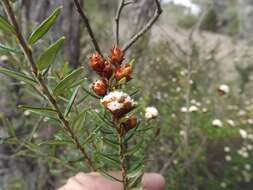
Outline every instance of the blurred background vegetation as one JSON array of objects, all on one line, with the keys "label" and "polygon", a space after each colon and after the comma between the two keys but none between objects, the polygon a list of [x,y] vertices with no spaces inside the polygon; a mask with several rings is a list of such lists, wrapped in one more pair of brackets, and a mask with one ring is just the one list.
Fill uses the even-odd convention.
[{"label": "blurred background vegetation", "polygon": [[[253,184],[253,95],[253,51],[252,47],[253,31],[253,0],[181,0],[163,1],[163,15],[150,32],[127,53],[128,59],[136,58],[136,72],[132,81],[135,86],[141,89],[141,102],[146,105],[153,105],[157,107],[160,113],[157,127],[161,128],[161,134],[147,151],[148,159],[146,170],[160,172],[166,177],[168,190],[218,190],[222,189],[239,190],[253,190]],[[64,5],[63,13],[47,39],[39,44],[41,48],[64,34],[67,40],[62,55],[57,58],[58,64],[65,64],[66,70],[83,65],[89,78],[93,77],[87,65],[89,56],[93,51],[89,38],[83,24],[80,20],[72,2],[68,0],[15,0],[15,10],[22,25],[22,29],[27,36],[35,25],[45,19],[56,6]],[[54,189],[60,180],[70,175],[62,166],[48,162],[46,158],[34,159],[15,154],[19,147],[0,144],[0,190],[32,189],[37,190]],[[15,126],[18,137],[27,137],[33,126],[37,125],[39,129],[32,137],[48,139],[55,134],[53,127],[17,109],[18,105],[35,101],[19,81],[0,75],[0,136],[4,138],[7,134],[5,126],[11,125]],[[118,0],[82,0],[102,49],[107,50],[114,44],[113,20],[118,4]],[[124,10],[120,30],[122,39],[121,44],[138,31],[151,17],[155,8],[153,0],[137,0]],[[16,60],[22,63],[26,61],[0,48],[0,65],[17,70],[22,69],[20,65],[16,65]],[[0,33],[0,42],[12,48],[15,43],[10,37]],[[221,84],[229,86],[229,92],[224,95],[220,95],[217,90]],[[222,126],[218,127],[213,125],[214,120],[221,121]],[[57,154],[68,151],[64,149],[58,148]],[[2,16],[2,6],[0,10]]]}]

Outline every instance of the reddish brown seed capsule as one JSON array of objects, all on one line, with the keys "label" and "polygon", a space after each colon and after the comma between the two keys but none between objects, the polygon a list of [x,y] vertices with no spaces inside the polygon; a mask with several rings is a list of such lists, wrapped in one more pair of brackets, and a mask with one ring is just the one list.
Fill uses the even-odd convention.
[{"label": "reddish brown seed capsule", "polygon": [[111,51],[111,56],[110,56],[112,64],[117,65],[121,64],[124,58],[124,53],[120,48],[116,47],[114,47]]},{"label": "reddish brown seed capsule", "polygon": [[90,61],[90,65],[93,70],[99,73],[101,73],[103,70],[105,65],[104,61],[105,62],[102,56],[98,53],[95,53],[91,56]]},{"label": "reddish brown seed capsule", "polygon": [[105,64],[102,74],[102,76],[108,79],[110,79],[113,73],[113,71],[114,69],[112,64],[106,61],[105,60]]},{"label": "reddish brown seed capsule", "polygon": [[130,117],[129,117],[127,121],[124,123],[123,122],[123,126],[127,131],[136,127],[137,125],[137,117],[136,116],[132,116]]},{"label": "reddish brown seed capsule", "polygon": [[118,81],[125,77],[126,78],[126,82],[127,81],[131,80],[132,69],[130,65],[128,64],[126,64],[121,67],[116,69],[115,73],[115,77],[117,81]]},{"label": "reddish brown seed capsule", "polygon": [[107,90],[107,86],[105,81],[103,80],[98,80],[92,84],[92,88],[95,93],[100,96],[104,96],[106,94]]}]

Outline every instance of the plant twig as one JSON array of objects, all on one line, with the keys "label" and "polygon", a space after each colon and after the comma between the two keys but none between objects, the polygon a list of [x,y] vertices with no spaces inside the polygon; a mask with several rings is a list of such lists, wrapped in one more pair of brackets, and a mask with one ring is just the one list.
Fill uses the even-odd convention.
[{"label": "plant twig", "polygon": [[91,39],[95,49],[98,53],[102,55],[102,52],[95,37],[94,32],[93,32],[89,22],[89,20],[87,16],[83,10],[81,5],[79,1],[80,0],[74,0],[74,3],[78,12],[83,20],[86,27],[89,35]]},{"label": "plant twig", "polygon": [[65,118],[58,105],[55,98],[54,98],[46,84],[42,75],[39,71],[33,57],[32,51],[25,40],[22,34],[14,14],[13,10],[9,1],[10,0],[2,0],[2,3],[5,11],[8,16],[10,21],[14,28],[16,33],[16,37],[18,41],[21,48],[22,48],[23,52],[27,59],[31,68],[33,74],[36,78],[38,81],[42,91],[56,111],[61,122],[64,128],[67,132],[79,151],[82,153],[85,159],[93,171],[97,171],[93,163],[87,154],[84,148],[79,141],[77,137],[72,130],[69,123]]},{"label": "plant twig", "polygon": [[115,18],[116,28],[115,32],[116,30],[116,45],[119,46],[119,24],[120,24],[119,22],[121,14],[122,11],[125,5],[125,0],[121,0],[121,2],[120,2]]},{"label": "plant twig", "polygon": [[124,190],[128,190],[128,185],[127,174],[127,170],[126,161],[127,163],[125,152],[126,154],[126,148],[124,142],[124,135],[119,133],[118,136],[118,140],[120,147],[119,151],[120,155],[121,170],[122,176],[122,180],[123,188]]},{"label": "plant twig", "polygon": [[156,6],[157,7],[154,15],[146,25],[137,33],[128,41],[124,44],[123,48],[122,48],[125,53],[139,38],[140,38],[149,30],[158,19],[160,16],[162,12],[161,4],[160,4],[159,0],[155,0]]}]

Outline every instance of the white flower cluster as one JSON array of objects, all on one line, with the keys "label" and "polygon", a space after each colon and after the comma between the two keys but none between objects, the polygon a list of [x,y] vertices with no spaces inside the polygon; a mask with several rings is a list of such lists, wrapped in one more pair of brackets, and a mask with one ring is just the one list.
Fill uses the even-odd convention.
[{"label": "white flower cluster", "polygon": [[154,107],[147,107],[145,110],[145,118],[149,119],[156,118],[158,115],[159,114],[157,109]]},{"label": "white flower cluster", "polygon": [[107,108],[108,109],[113,112],[114,111],[118,110],[123,109],[126,104],[127,104],[133,107],[136,103],[129,95],[121,91],[114,91],[105,96],[101,99],[101,103],[105,105]]}]

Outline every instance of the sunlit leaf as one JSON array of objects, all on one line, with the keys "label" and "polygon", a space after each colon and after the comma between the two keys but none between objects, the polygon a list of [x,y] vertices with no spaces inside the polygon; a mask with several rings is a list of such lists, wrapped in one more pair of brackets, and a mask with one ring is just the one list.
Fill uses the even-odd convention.
[{"label": "sunlit leaf", "polygon": [[67,90],[65,89],[68,89],[81,74],[82,73],[84,68],[82,67],[81,67],[77,69],[72,72],[68,75],[62,80],[61,80],[55,88],[53,92],[55,94],[53,95],[58,95],[63,92]]},{"label": "sunlit leaf", "polygon": [[4,74],[17,79],[25,82],[32,85],[36,85],[37,84],[36,80],[32,79],[33,78],[28,77],[22,73],[20,72],[13,71],[5,68],[0,67],[0,73]]},{"label": "sunlit leaf", "polygon": [[13,26],[2,16],[0,14],[0,29],[1,29],[8,33],[12,33],[15,34],[15,30]]},{"label": "sunlit leaf", "polygon": [[64,116],[67,117],[70,112],[76,98],[78,93],[79,87],[77,87],[74,91],[69,101],[64,113]]},{"label": "sunlit leaf", "polygon": [[65,39],[65,37],[62,37],[53,44],[46,49],[44,53],[42,53],[38,59],[37,64],[39,70],[42,70],[46,68],[52,64],[53,64],[54,61],[56,56],[63,44]]},{"label": "sunlit leaf", "polygon": [[35,43],[45,35],[53,25],[60,14],[62,7],[61,5],[60,7],[56,8],[54,12],[45,20],[37,27],[35,29],[32,33],[28,40],[28,43],[31,45]]},{"label": "sunlit leaf", "polygon": [[0,43],[0,51],[2,51],[14,53],[21,53],[21,51],[14,49],[10,47],[5,46],[5,45]]},{"label": "sunlit leaf", "polygon": [[72,143],[71,141],[67,141],[57,140],[51,140],[49,141],[44,141],[40,143],[38,143],[39,146],[46,145],[66,145]]},{"label": "sunlit leaf", "polygon": [[57,115],[58,116],[56,111],[50,108],[45,108],[33,107],[22,105],[20,105],[19,108],[26,110],[32,113],[38,114],[38,115],[47,117],[55,119],[57,119]]}]

